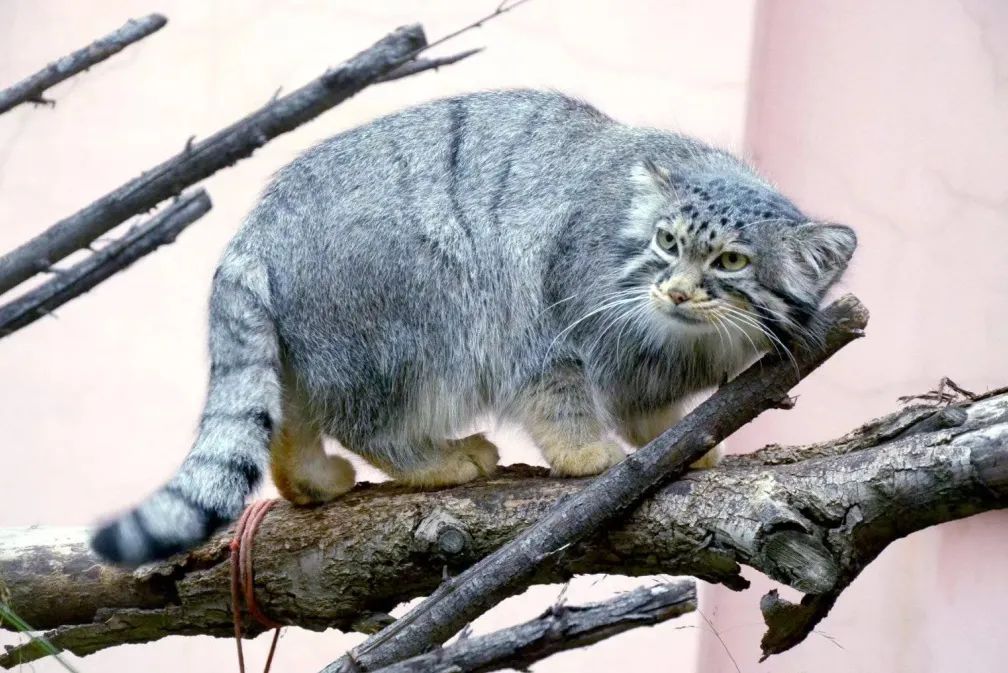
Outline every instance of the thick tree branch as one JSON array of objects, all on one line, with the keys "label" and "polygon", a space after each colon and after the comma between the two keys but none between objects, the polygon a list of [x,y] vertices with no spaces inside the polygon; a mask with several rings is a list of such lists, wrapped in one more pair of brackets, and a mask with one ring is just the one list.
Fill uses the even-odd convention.
[{"label": "thick tree branch", "polygon": [[117,30],[74,52],[50,64],[36,73],[0,92],[0,115],[21,104],[29,102],[40,104],[53,102],[42,97],[45,90],[91,67],[117,53],[126,47],[161,29],[168,21],[163,15],[152,14],[137,20],[131,20]]},{"label": "thick tree branch", "polygon": [[292,93],[271,101],[255,112],[199,142],[188,145],[176,156],[145,172],[0,258],[0,295],[91,242],[128,218],[144,212],[201,180],[247,156],[273,138],[295,128],[345,100],[412,58],[427,43],[422,29],[418,24],[401,28],[381,39],[371,47]]},{"label": "thick tree branch", "polygon": [[584,647],[631,629],[643,626],[651,626],[696,610],[695,582],[682,580],[632,590],[606,601],[581,606],[568,606],[561,603],[552,606],[536,619],[479,637],[460,637],[455,643],[381,669],[378,673],[474,673],[509,668],[526,671],[529,665],[558,652]]},{"label": "thick tree branch", "polygon": [[[947,408],[913,407],[874,422],[835,441],[797,448],[776,447],[726,460],[718,469],[693,472],[661,488],[609,528],[548,557],[524,584],[559,582],[580,573],[689,575],[742,590],[748,585],[739,573],[741,563],[810,594],[811,607],[801,613],[771,615],[770,641],[788,647],[806,635],[821,615],[823,595],[829,603],[887,544],[918,529],[1008,505],[1008,393]],[[312,629],[350,629],[377,621],[395,605],[429,593],[441,583],[443,568],[454,573],[495,550],[584,488],[586,481],[548,478],[545,470],[514,465],[492,479],[434,493],[412,492],[396,484],[362,485],[332,504],[314,509],[277,505],[263,523],[256,541],[255,575],[259,603],[271,618]],[[103,566],[87,547],[87,530],[34,528],[0,530],[0,581],[9,587],[11,608],[60,646],[80,655],[125,642],[145,642],[177,634],[231,635],[226,532],[192,553],[133,572]],[[42,655],[29,647],[0,657],[4,667]]]},{"label": "thick tree branch", "polygon": [[0,308],[0,339],[46,315],[62,304],[86,292],[112,275],[126,268],[163,245],[173,242],[180,232],[211,210],[211,200],[203,189],[181,195],[179,199],[144,223],[134,226],[124,235],[70,268],[59,271],[54,278]]},{"label": "thick tree branch", "polygon": [[444,582],[436,592],[323,671],[331,673],[378,669],[425,651],[432,644],[439,644],[522,585],[545,559],[603,527],[615,517],[633,506],[659,485],[679,475],[722,440],[765,410],[779,405],[796,383],[845,345],[862,334],[868,318],[867,309],[854,297],[849,294],[823,310],[821,318],[825,334],[821,344],[797,343],[789,360],[774,354],[766,356],[730,382],[665,433],[594,480],[508,544],[457,576]]}]

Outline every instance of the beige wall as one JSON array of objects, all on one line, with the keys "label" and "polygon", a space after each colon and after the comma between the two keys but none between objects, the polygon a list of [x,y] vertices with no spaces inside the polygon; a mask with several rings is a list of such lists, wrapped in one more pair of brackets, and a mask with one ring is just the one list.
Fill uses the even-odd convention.
[{"label": "beige wall", "polygon": [[[0,478],[0,524],[85,524],[144,495],[169,474],[189,446],[202,401],[205,376],[205,301],[216,258],[270,173],[317,140],[402,106],[453,92],[503,86],[556,87],[582,96],[623,120],[683,130],[732,147],[742,146],[753,2],[536,1],[452,43],[454,49],[486,44],[488,51],[461,65],[368,91],[312,123],[270,144],[253,158],[206,181],[215,209],[172,245],[42,321],[0,342],[0,424],[6,440]],[[0,117],[0,249],[8,249],[179,149],[190,134],[206,135],[267,101],[279,85],[291,90],[401,24],[421,20],[433,40],[495,6],[496,0],[416,3],[405,0],[284,2],[260,0],[209,2],[201,0],[5,0],[0,3],[0,83],[11,82],[133,17],[159,10],[171,20],[160,33],[51,92],[60,104],[54,109],[20,109]],[[661,628],[628,634],[585,652],[566,654],[536,667],[541,671],[604,670],[630,665],[692,670],[697,641],[696,621],[684,620]],[[229,670],[234,664],[233,643],[206,638],[171,639],[150,645],[115,648],[80,661],[81,671]],[[275,671],[313,671],[360,637],[288,631],[280,643]],[[557,586],[512,600],[479,623],[484,628],[536,614],[558,594]],[[576,583],[570,600],[603,595],[628,581],[590,578]],[[534,458],[523,438],[510,435],[504,449],[505,462]],[[261,655],[267,643],[260,637],[251,648]],[[51,662],[40,662],[36,671],[58,670]]]},{"label": "beige wall", "polygon": [[[795,411],[768,413],[734,437],[733,448],[745,451],[769,441],[797,442],[823,438],[894,407],[897,396],[931,389],[943,374],[976,391],[1005,384],[1008,377],[1008,279],[1004,260],[1008,228],[1008,2],[976,0],[931,2],[796,2],[768,0],[759,3],[746,145],[758,165],[805,209],[855,226],[861,245],[846,283],[873,311],[867,338],[848,347],[800,387]],[[763,627],[755,606],[766,580],[740,596],[711,588],[703,602],[731,652],[747,673],[850,672],[933,673],[1006,670],[1004,613],[1008,597],[1008,513],[993,513],[918,533],[886,550],[839,600],[832,613],[802,645],[761,665],[754,664]],[[713,673],[736,671],[720,642],[707,636],[703,642],[702,671]]]}]

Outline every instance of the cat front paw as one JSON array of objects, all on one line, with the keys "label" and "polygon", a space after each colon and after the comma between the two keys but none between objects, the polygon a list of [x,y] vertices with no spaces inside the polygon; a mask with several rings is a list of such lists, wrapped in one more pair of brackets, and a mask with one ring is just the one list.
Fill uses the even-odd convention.
[{"label": "cat front paw", "polygon": [[612,466],[622,461],[626,455],[621,446],[614,441],[606,439],[591,443],[583,446],[560,451],[549,451],[547,457],[553,475],[567,477],[582,477],[600,474]]}]

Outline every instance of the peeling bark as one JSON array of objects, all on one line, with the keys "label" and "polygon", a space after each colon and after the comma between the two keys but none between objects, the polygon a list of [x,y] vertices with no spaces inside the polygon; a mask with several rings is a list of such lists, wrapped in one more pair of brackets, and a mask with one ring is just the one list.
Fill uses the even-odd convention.
[{"label": "peeling bark", "polygon": [[[803,609],[768,598],[763,601],[770,629],[763,645],[768,654],[797,644],[828,611],[836,596],[892,541],[928,526],[1008,505],[1008,395],[1003,395],[946,408],[912,407],[871,423],[837,440],[803,447],[770,447],[749,455],[726,459],[718,469],[694,472],[660,489],[612,527],[545,560],[527,583],[559,582],[579,573],[690,575],[738,589],[746,588],[738,564],[750,566],[807,593]],[[511,465],[494,478],[438,492],[412,492],[397,484],[362,485],[336,502],[312,510],[279,503],[265,519],[257,537],[255,567],[258,600],[266,614],[279,621],[317,630],[381,622],[396,604],[432,592],[441,582],[444,570],[455,573],[498,548],[543,516],[556,502],[582,490],[586,481],[550,478],[543,469]],[[86,530],[34,528],[0,530],[0,580],[10,589],[10,607],[59,646],[80,655],[125,642],[145,642],[176,634],[231,635],[226,532],[190,554],[132,572],[102,566],[86,546]],[[42,656],[31,644],[0,656],[0,665],[7,667]]]}]

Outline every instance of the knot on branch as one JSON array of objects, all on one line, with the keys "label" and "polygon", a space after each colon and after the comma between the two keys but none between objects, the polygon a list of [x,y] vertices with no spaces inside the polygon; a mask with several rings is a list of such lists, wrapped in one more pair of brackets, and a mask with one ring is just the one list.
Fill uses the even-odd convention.
[{"label": "knot on branch", "polygon": [[421,520],[414,533],[414,549],[419,552],[433,555],[446,560],[457,560],[466,557],[472,548],[473,542],[472,536],[461,521],[442,509],[437,508]]}]

